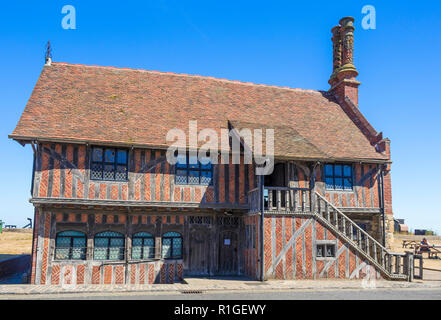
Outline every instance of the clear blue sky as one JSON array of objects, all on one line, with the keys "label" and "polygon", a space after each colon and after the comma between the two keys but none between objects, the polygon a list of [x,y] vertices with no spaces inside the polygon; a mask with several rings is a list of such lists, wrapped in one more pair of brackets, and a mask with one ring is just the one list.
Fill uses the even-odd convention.
[{"label": "clear blue sky", "polygon": [[[341,17],[350,15],[356,17],[355,50],[355,63],[360,73],[360,109],[376,129],[392,140],[393,172],[392,170],[394,216],[406,219],[411,228],[431,228],[441,233],[441,214],[439,206],[441,179],[440,125],[441,115],[440,91],[441,57],[441,3],[437,1],[242,1],[89,1],[67,1],[10,1],[2,3],[0,12],[1,66],[0,89],[1,116],[0,120],[1,174],[0,195],[1,199],[0,218],[11,224],[26,225],[26,217],[33,217],[33,207],[29,204],[32,163],[32,151],[30,145],[24,148],[7,137],[13,130],[38,78],[43,65],[44,47],[48,39],[52,41],[54,61],[136,68],[211,76],[237,80],[300,88],[327,90],[332,67],[331,30]],[[61,28],[62,6],[71,4],[76,8],[77,30],[65,30]],[[362,30],[362,6],[375,5],[377,16],[377,30]]]}]

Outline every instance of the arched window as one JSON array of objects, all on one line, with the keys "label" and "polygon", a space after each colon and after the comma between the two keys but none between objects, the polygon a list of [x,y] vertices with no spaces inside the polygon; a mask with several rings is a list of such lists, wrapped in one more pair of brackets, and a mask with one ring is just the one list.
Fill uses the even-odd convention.
[{"label": "arched window", "polygon": [[124,260],[125,239],[124,235],[120,233],[108,231],[96,234],[94,240],[94,260]]},{"label": "arched window", "polygon": [[150,259],[155,257],[155,240],[153,236],[149,233],[144,232],[140,232],[132,235],[132,259]]},{"label": "arched window", "polygon": [[169,232],[162,235],[162,257],[166,259],[178,259],[182,258],[182,237],[179,233],[175,232]]},{"label": "arched window", "polygon": [[55,248],[55,259],[60,260],[86,260],[86,253],[87,245],[86,236],[84,233],[76,231],[64,231],[60,232],[56,235]]}]

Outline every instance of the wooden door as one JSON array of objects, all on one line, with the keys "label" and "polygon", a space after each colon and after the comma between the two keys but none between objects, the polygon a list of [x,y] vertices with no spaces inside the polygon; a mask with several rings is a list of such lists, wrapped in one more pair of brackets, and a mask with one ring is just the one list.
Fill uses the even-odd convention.
[{"label": "wooden door", "polygon": [[224,231],[220,233],[219,242],[219,268],[218,273],[221,275],[236,275],[239,273],[238,266],[238,235],[237,231]]},{"label": "wooden door", "polygon": [[210,271],[210,236],[209,232],[198,229],[192,231],[190,234],[189,259],[189,267],[186,273],[190,275],[209,275]]}]

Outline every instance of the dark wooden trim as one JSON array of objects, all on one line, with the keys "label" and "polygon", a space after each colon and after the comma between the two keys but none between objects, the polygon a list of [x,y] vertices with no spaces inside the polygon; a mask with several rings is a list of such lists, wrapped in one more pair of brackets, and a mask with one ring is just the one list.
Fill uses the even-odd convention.
[{"label": "dark wooden trim", "polygon": [[196,208],[231,209],[248,210],[248,204],[220,203],[221,204],[211,203],[202,203],[196,202],[192,203],[180,202],[168,202],[142,201],[108,200],[94,199],[96,200],[88,199],[75,199],[34,197],[29,201],[34,204],[55,204],[78,205],[105,206],[135,207],[159,207],[182,208]]}]

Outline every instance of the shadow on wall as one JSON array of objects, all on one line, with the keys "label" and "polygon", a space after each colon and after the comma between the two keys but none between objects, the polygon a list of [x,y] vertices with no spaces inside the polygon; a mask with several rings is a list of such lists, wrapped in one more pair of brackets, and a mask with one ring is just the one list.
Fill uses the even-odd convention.
[{"label": "shadow on wall", "polygon": [[27,276],[30,272],[31,256],[29,255],[11,255],[11,258],[2,259],[0,262],[0,284],[16,284],[27,283]]}]

